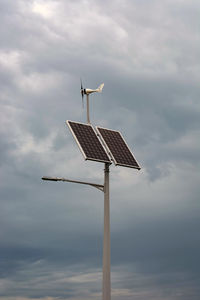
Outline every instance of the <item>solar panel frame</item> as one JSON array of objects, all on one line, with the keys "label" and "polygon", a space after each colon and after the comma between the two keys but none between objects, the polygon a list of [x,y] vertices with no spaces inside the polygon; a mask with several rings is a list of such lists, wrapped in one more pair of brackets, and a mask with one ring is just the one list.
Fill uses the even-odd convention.
[{"label": "solar panel frame", "polygon": [[[112,163],[107,152],[106,152],[105,148],[100,141],[92,125],[90,124],[89,124],[67,120],[66,123],[68,126],[79,148],[85,160],[97,161],[98,162],[107,163],[112,164]],[[97,138],[99,144],[104,152],[108,159],[101,159],[87,156],[81,144],[81,142],[79,142],[78,138],[75,133],[73,129],[70,124],[70,123],[74,124],[78,124],[90,127],[94,133],[96,138]]]},{"label": "solar panel frame", "polygon": [[[126,167],[133,168],[140,170],[141,168],[134,156],[128,145],[120,132],[116,130],[112,130],[107,128],[99,127],[101,126],[96,126],[96,129],[98,134],[101,138],[102,142],[104,143],[105,147],[106,148],[108,153],[111,157],[113,161],[116,166],[122,166]],[[122,140],[126,146],[129,151],[135,162],[135,164],[134,165],[126,164],[118,162],[117,161],[110,148],[106,142],[100,131],[101,129],[104,130],[110,131],[111,132],[115,132],[119,134]]]}]

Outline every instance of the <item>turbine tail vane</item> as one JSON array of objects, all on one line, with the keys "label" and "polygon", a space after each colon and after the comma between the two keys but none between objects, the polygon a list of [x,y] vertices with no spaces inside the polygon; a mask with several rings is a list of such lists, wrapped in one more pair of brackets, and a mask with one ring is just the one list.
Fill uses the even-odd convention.
[{"label": "turbine tail vane", "polygon": [[97,92],[101,93],[104,86],[104,83],[103,83],[96,89],[96,93]]}]

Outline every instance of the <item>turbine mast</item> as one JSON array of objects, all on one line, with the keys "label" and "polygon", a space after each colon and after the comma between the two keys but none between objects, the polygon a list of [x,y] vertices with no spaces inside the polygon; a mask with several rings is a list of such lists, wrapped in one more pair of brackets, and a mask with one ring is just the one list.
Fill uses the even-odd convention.
[{"label": "turbine mast", "polygon": [[86,94],[87,100],[87,123],[90,124],[90,120],[89,111],[89,94]]}]

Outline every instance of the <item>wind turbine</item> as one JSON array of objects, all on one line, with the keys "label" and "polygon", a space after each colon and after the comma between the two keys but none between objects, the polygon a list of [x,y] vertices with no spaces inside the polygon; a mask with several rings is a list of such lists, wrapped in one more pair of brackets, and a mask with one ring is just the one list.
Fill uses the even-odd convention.
[{"label": "wind turbine", "polygon": [[93,93],[101,93],[104,86],[104,83],[100,84],[98,88],[96,89],[83,88],[82,79],[81,81],[81,87],[80,91],[82,96],[82,102],[84,105],[84,95],[86,95],[87,101],[87,123],[90,124],[89,109],[89,95]]}]

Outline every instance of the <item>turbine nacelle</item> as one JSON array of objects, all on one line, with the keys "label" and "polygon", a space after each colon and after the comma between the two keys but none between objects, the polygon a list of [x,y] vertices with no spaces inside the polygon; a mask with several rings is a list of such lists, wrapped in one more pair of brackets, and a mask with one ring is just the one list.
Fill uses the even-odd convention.
[{"label": "turbine nacelle", "polygon": [[81,79],[81,88],[80,90],[82,97],[83,100],[84,95],[88,95],[92,93],[99,92],[97,93],[101,93],[104,86],[104,83],[103,83],[96,89],[83,88],[82,81]]},{"label": "turbine nacelle", "polygon": [[104,83],[103,83],[96,89],[91,89],[87,88],[85,89],[81,88],[81,94],[83,95],[85,95],[83,94],[88,95],[92,93],[96,93],[95,92],[101,93],[104,86]]}]

